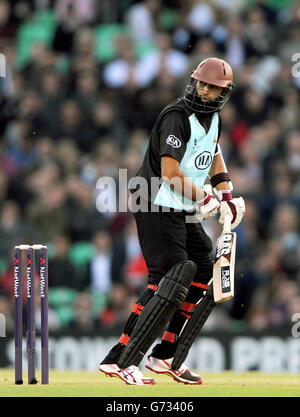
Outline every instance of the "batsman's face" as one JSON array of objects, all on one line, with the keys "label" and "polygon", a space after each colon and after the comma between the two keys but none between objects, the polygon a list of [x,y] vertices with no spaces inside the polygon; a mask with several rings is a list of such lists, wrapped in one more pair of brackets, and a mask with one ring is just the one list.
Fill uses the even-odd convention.
[{"label": "batsman's face", "polygon": [[201,81],[197,81],[197,90],[198,94],[203,102],[205,103],[216,100],[221,94],[223,89],[224,88],[215,85],[206,83]]}]

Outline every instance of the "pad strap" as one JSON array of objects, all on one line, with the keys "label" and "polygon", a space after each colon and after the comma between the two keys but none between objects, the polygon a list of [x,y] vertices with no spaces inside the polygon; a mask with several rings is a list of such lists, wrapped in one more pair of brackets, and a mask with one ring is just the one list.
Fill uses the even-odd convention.
[{"label": "pad strap", "polygon": [[154,291],[157,291],[158,290],[158,286],[156,285],[150,284],[149,283],[148,288]]},{"label": "pad strap", "polygon": [[175,343],[175,341],[176,341],[178,337],[177,334],[167,331],[165,331],[163,336],[162,339],[162,340],[167,341],[171,343]]},{"label": "pad strap", "polygon": [[123,333],[120,338],[119,340],[119,344],[120,343],[126,346],[129,341],[130,337],[127,335]]},{"label": "pad strap", "polygon": [[193,281],[192,280],[191,285],[207,290],[208,289],[208,285],[207,284],[203,284],[198,282]]},{"label": "pad strap", "polygon": [[145,307],[139,304],[135,303],[134,304],[132,310],[133,313],[140,315],[142,311],[144,308]]}]

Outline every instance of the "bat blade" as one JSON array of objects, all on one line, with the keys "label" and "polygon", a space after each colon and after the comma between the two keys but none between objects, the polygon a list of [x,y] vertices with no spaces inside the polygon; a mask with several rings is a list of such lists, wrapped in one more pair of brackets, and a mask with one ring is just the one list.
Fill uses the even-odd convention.
[{"label": "bat blade", "polygon": [[235,263],[236,241],[236,232],[223,231],[221,235],[218,239],[217,243],[215,260],[213,270],[213,284],[214,300],[217,304],[232,299],[234,296],[234,271]]}]

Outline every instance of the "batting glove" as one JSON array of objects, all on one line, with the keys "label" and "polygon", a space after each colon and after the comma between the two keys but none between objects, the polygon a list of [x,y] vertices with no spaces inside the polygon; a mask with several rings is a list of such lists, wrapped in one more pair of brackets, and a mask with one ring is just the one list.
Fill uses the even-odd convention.
[{"label": "batting glove", "polygon": [[243,197],[236,198],[232,198],[231,192],[223,190],[217,192],[218,199],[221,201],[220,206],[220,214],[219,223],[224,224],[224,219],[226,215],[231,215],[231,230],[235,229],[240,223],[245,213],[245,203]]},{"label": "batting glove", "polygon": [[204,198],[196,203],[195,207],[196,211],[195,218],[196,216],[197,220],[202,221],[210,218],[216,215],[218,212],[220,205],[219,201],[211,194],[207,191],[211,189],[211,185],[206,186],[206,184],[203,188],[206,194]]}]

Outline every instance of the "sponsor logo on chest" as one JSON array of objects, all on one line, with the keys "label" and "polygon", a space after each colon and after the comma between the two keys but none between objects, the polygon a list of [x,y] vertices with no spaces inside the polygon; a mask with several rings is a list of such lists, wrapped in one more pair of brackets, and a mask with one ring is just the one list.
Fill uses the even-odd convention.
[{"label": "sponsor logo on chest", "polygon": [[212,157],[211,153],[207,151],[204,151],[198,155],[195,159],[195,167],[200,170],[204,170],[208,168],[211,165],[212,161]]}]

